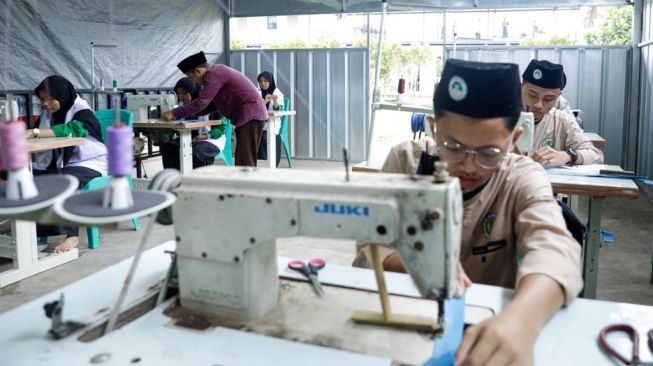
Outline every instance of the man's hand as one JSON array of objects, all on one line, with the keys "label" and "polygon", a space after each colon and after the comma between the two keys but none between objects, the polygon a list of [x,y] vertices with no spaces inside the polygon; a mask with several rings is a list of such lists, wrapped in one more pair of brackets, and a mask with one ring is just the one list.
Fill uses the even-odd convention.
[{"label": "man's hand", "polygon": [[540,331],[551,316],[563,305],[565,297],[564,290],[558,282],[543,274],[530,274],[522,279],[519,283],[515,295],[511,302],[500,314],[467,329],[456,355],[456,365],[530,365],[534,363],[533,351],[534,345]]},{"label": "man's hand", "polygon": [[504,312],[467,329],[460,347],[456,355],[456,365],[474,366],[479,365],[497,366],[502,365],[530,365],[534,364],[533,353],[534,344],[538,334],[537,330],[522,322],[516,317]]},{"label": "man's hand", "polygon": [[382,264],[384,271],[406,273],[406,270],[404,266],[400,256],[398,252],[394,252],[389,255],[384,259]]},{"label": "man's hand", "polygon": [[172,112],[173,111],[167,111],[165,112],[164,112],[161,118],[164,121],[170,121],[174,120],[174,116]]},{"label": "man's hand", "polygon": [[467,276],[463,268],[461,263],[459,261],[458,266],[458,280],[456,290],[454,294],[454,296],[459,298],[463,296],[466,289],[470,287],[472,283],[471,279]]},{"label": "man's hand", "polygon": [[533,160],[542,164],[546,167],[553,166],[558,166],[563,165],[571,161],[571,157],[567,152],[563,151],[559,151],[547,146],[537,149],[533,154]]}]

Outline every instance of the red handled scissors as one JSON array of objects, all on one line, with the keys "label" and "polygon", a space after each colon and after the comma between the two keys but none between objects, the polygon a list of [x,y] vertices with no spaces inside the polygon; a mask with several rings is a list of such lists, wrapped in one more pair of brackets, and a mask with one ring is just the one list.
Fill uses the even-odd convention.
[{"label": "red handled scissors", "polygon": [[[635,328],[626,324],[617,324],[604,327],[601,331],[599,337],[599,344],[607,354],[621,361],[624,365],[647,366],[653,366],[653,362],[644,362],[639,357],[639,351],[640,347],[639,340],[639,334]],[[632,341],[632,349],[631,358],[628,359],[611,347],[607,340],[607,334],[615,332],[623,332],[627,334]],[[649,349],[653,352],[653,328],[647,332],[647,341]]]},{"label": "red handled scissors", "polygon": [[325,293],[318,279],[318,271],[325,266],[325,261],[322,259],[312,259],[308,261],[308,264],[301,260],[293,260],[288,263],[288,268],[303,274],[307,278],[311,281],[314,289],[318,296],[323,296]]}]

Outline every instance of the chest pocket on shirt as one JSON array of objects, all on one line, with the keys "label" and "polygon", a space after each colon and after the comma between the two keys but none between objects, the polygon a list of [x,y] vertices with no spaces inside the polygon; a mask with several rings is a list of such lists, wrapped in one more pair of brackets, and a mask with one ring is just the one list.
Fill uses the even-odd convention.
[{"label": "chest pocket on shirt", "polygon": [[485,238],[488,241],[486,245],[473,246],[472,250],[472,255],[482,255],[496,251],[497,251],[507,246],[507,242],[505,239],[490,241],[497,217],[497,214],[494,212],[488,212],[485,216],[481,223],[480,228],[481,232]]},{"label": "chest pocket on shirt", "polygon": [[476,246],[472,248],[472,254],[475,255],[483,255],[492,252],[497,251],[507,246],[507,242],[504,238],[503,240],[494,241],[490,242],[483,246]]}]

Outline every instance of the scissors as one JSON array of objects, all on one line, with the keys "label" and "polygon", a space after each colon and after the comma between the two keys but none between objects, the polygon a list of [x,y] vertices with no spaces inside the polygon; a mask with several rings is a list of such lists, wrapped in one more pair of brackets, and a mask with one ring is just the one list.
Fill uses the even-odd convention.
[{"label": "scissors", "polygon": [[[602,329],[599,335],[599,344],[607,354],[621,361],[624,365],[647,366],[653,366],[653,362],[644,362],[639,357],[639,335],[636,329],[629,325],[625,324],[608,325]],[[625,332],[632,341],[633,348],[632,349],[631,360],[627,359],[621,354],[611,347],[607,341],[607,334],[616,332]],[[648,344],[649,349],[653,352],[653,328],[647,332]]]},{"label": "scissors", "polygon": [[296,271],[302,274],[310,280],[317,295],[322,297],[325,293],[318,279],[318,271],[325,266],[325,261],[322,259],[312,259],[308,261],[308,266],[303,260],[293,260],[288,263],[288,268],[292,270]]}]

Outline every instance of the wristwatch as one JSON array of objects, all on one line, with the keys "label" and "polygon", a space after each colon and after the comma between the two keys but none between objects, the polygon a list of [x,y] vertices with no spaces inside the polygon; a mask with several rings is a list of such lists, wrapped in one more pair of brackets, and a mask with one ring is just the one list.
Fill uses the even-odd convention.
[{"label": "wristwatch", "polygon": [[571,159],[569,163],[571,165],[575,165],[577,161],[579,156],[577,151],[575,149],[571,149],[571,148],[566,150],[567,154],[569,154],[569,155]]},{"label": "wristwatch", "polygon": [[34,138],[38,138],[39,137],[40,131],[38,128],[34,128],[33,130],[32,128],[32,134]]}]

